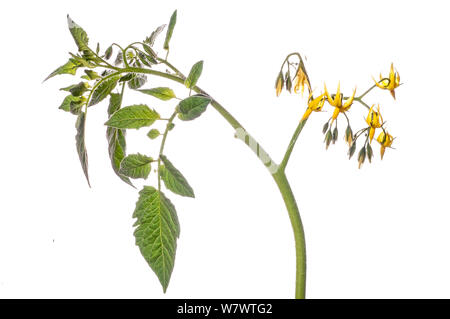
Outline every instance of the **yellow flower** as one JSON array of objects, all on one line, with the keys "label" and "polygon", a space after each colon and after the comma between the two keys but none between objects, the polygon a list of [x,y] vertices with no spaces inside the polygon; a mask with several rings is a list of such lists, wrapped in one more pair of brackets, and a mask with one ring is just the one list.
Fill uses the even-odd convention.
[{"label": "yellow flower", "polygon": [[392,144],[394,139],[390,134],[384,131],[382,131],[377,138],[377,140],[381,145],[380,151],[381,157],[382,160],[384,155],[386,147],[391,147]]},{"label": "yellow flower", "polygon": [[376,86],[382,89],[384,89],[389,90],[394,99],[395,99],[395,93],[394,89],[398,87],[400,84],[400,77],[399,73],[394,71],[394,67],[392,62],[391,67],[389,75],[389,77],[383,79],[382,75],[380,73],[380,81],[377,81],[374,79]]},{"label": "yellow flower", "polygon": [[275,87],[276,89],[276,96],[278,97],[280,94],[283,88],[284,82],[284,80],[282,72],[280,72],[277,78]]},{"label": "yellow flower", "polygon": [[325,101],[325,94],[321,94],[321,95],[314,99],[312,97],[312,93],[311,93],[308,99],[308,107],[304,114],[302,118],[302,121],[307,120],[310,115],[313,112],[311,111],[319,112],[321,111],[324,105]]},{"label": "yellow flower", "polygon": [[337,91],[335,96],[333,99],[332,97],[329,93],[326,87],[326,85],[324,85],[325,89],[325,93],[328,101],[330,105],[335,107],[332,117],[332,121],[331,123],[338,117],[339,113],[343,113],[349,110],[353,102],[356,91],[356,88],[355,88],[351,97],[349,98],[343,103],[342,99],[342,95],[340,92],[340,83],[338,83]]},{"label": "yellow flower", "polygon": [[297,93],[301,87],[301,92],[303,96],[303,94],[305,85],[307,86],[310,93],[311,93],[311,88],[308,75],[306,73],[302,67],[302,65],[301,64],[298,68],[297,73],[295,78],[296,80],[294,88],[294,92]]},{"label": "yellow flower", "polygon": [[375,132],[376,128],[380,128],[383,124],[383,120],[380,111],[379,104],[376,112],[374,109],[375,104],[374,106],[373,104],[369,111],[366,121],[370,128],[369,135],[370,144],[372,142]]}]

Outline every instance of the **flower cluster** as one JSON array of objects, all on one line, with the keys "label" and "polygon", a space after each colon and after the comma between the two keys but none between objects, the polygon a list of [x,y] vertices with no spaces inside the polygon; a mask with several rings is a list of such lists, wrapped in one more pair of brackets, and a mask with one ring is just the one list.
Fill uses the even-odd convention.
[{"label": "flower cluster", "polygon": [[[324,83],[324,90],[316,97],[314,97],[308,75],[301,57],[298,53],[294,53],[287,56],[277,77],[275,86],[278,97],[285,88],[290,93],[294,82],[294,92],[303,92],[306,86],[310,94],[307,100],[307,107],[301,121],[306,121],[313,112],[322,112],[326,102],[333,108],[333,113],[323,127],[324,140],[326,149],[337,141],[338,137],[338,127],[337,120],[340,114],[343,114],[347,123],[344,138],[349,147],[348,154],[350,159],[355,154],[358,137],[365,136],[364,144],[358,153],[357,157],[359,169],[366,159],[371,163],[373,157],[372,142],[375,136],[377,130],[380,130],[376,140],[380,145],[380,151],[381,159],[383,159],[386,148],[392,148],[394,137],[388,133],[385,127],[385,123],[381,114],[379,105],[374,105],[370,106],[362,100],[372,89],[377,88],[389,91],[395,100],[395,89],[400,86],[400,76],[392,64],[388,76],[384,77],[380,74],[379,82],[374,79],[375,84],[359,96],[356,96],[356,87],[349,96],[345,96],[341,93],[340,84],[338,82],[336,93],[331,95]],[[365,121],[367,125],[354,134],[351,127],[349,118],[347,114],[355,101],[367,108],[368,112]],[[296,69],[294,78],[292,81],[290,74],[292,66]],[[291,62],[290,59],[295,56],[300,61],[296,63]]]}]

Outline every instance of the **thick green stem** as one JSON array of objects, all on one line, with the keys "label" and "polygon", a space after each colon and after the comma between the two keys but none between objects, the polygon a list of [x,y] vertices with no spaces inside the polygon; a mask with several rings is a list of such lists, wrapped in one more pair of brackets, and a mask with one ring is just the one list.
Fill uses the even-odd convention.
[{"label": "thick green stem", "polygon": [[296,257],[296,273],[295,294],[295,298],[300,299],[305,299],[306,281],[306,252],[305,235],[297,204],[295,198],[285,174],[281,169],[276,173],[272,175],[279,189],[285,203],[294,233]]}]

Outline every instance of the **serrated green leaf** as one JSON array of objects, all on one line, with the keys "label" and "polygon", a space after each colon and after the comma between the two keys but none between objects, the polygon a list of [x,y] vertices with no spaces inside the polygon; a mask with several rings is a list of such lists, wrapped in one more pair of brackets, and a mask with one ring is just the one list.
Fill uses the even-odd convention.
[{"label": "serrated green leaf", "polygon": [[180,232],[180,228],[176,210],[172,203],[164,194],[153,187],[149,186],[145,186],[139,193],[139,197],[133,215],[137,220],[135,224],[136,228],[134,232],[136,243],[145,259],[158,278],[162,286],[164,293],[168,286],[173,269],[176,254],[177,240]]},{"label": "serrated green leaf", "polygon": [[169,43],[171,39],[175,25],[176,25],[177,11],[178,10],[175,10],[172,15],[170,19],[169,25],[167,31],[165,40],[163,48],[166,50],[169,50]]},{"label": "serrated green leaf", "polygon": [[63,88],[60,88],[61,91],[65,91],[70,92],[70,90],[76,86],[78,84],[73,84],[75,85],[71,85]]},{"label": "serrated green leaf", "polygon": [[211,100],[210,98],[202,95],[195,95],[187,98],[183,100],[178,104],[177,108],[179,112],[178,116],[181,120],[185,121],[189,121],[194,119],[200,116],[206,109]]},{"label": "serrated green leaf", "polygon": [[164,101],[166,101],[176,97],[175,94],[172,89],[171,89],[167,87],[158,87],[156,88],[148,89],[144,89],[138,90],[138,91],[155,97]]},{"label": "serrated green leaf", "polygon": [[203,66],[203,61],[200,61],[195,64],[192,67],[188,76],[185,81],[185,86],[188,88],[194,88],[202,72]]},{"label": "serrated green leaf", "polygon": [[166,188],[179,195],[189,197],[195,197],[194,192],[192,188],[189,184],[186,179],[181,173],[164,155],[160,155],[160,159],[164,164],[159,167],[159,173],[166,187]]},{"label": "serrated green leaf", "polygon": [[148,133],[147,136],[151,139],[156,139],[160,134],[159,130],[155,129],[151,129]]},{"label": "serrated green leaf", "polygon": [[78,153],[82,168],[88,183],[88,184],[90,188],[90,183],[88,173],[88,157],[85,145],[85,113],[81,112],[78,117],[75,126],[77,131],[75,139],[76,141],[77,154]]},{"label": "serrated green leaf", "polygon": [[109,117],[115,112],[120,109],[122,100],[122,95],[118,93],[111,93],[110,95],[110,99],[107,112],[108,112],[108,117]]},{"label": "serrated green leaf", "polygon": [[84,71],[86,74],[88,78],[88,80],[94,80],[100,78],[100,77],[95,71],[91,70],[84,70]]},{"label": "serrated green leaf", "polygon": [[[109,127],[107,129],[108,151],[111,162],[112,167],[117,176],[123,180],[126,183],[133,187],[134,187],[129,178],[119,173],[121,163],[126,154],[126,144],[125,135],[127,131],[115,128]],[[110,101],[108,109],[108,116],[110,116],[119,109],[120,109],[122,100],[122,94],[112,93],[110,95]]]},{"label": "serrated green leaf", "polygon": [[136,154],[132,154],[125,157],[120,164],[120,168],[119,173],[125,176],[130,177],[135,179],[140,178],[147,179],[148,176],[151,170],[151,166],[152,158],[138,153]]},{"label": "serrated green leaf", "polygon": [[147,76],[142,74],[136,74],[132,79],[128,81],[128,85],[130,89],[132,89],[136,90],[143,86],[146,82],[147,80]]},{"label": "serrated green leaf", "polygon": [[79,51],[88,50],[89,50],[88,44],[89,40],[87,35],[85,31],[78,25],[67,15],[68,26],[71,33],[79,50]]},{"label": "serrated green leaf", "polygon": [[89,106],[95,105],[97,104],[107,97],[116,86],[118,81],[120,77],[119,75],[115,76],[112,76],[109,78],[101,82],[95,89],[92,94],[91,98],[89,102]]},{"label": "serrated green leaf", "polygon": [[66,74],[76,75],[76,71],[79,66],[79,65],[74,63],[75,61],[74,62],[71,58],[67,63],[59,67],[55,70],[48,76],[45,78],[44,82],[49,79],[57,75]]},{"label": "serrated green leaf", "polygon": [[70,94],[71,95],[66,96],[62,103],[59,107],[59,109],[63,110],[67,112],[70,112],[71,109],[70,104],[71,106],[71,102],[79,102],[81,101],[81,97],[76,97]]},{"label": "serrated green leaf", "polygon": [[147,105],[140,104],[138,105],[133,105],[125,107],[115,112],[111,117],[104,125],[124,129],[137,129],[145,126],[149,126],[155,122],[161,116],[154,110],[150,109]]},{"label": "serrated green leaf", "polygon": [[63,89],[66,90],[66,89],[74,96],[78,96],[76,97],[83,95],[83,93],[85,93],[89,87],[89,84],[86,82],[80,82],[77,84]]}]

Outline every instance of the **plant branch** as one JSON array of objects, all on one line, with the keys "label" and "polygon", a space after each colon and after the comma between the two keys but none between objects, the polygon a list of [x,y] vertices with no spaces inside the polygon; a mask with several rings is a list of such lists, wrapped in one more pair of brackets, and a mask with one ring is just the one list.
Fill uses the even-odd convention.
[{"label": "plant branch", "polygon": [[161,162],[160,158],[163,153],[166,141],[167,136],[170,129],[170,127],[174,119],[178,112],[175,110],[174,112],[168,120],[165,131],[164,131],[161,143],[158,159],[158,189],[160,192],[161,188],[161,183],[160,170]]},{"label": "plant branch", "polygon": [[283,159],[279,167],[280,170],[285,171],[288,162],[295,145],[296,142],[301,132],[307,121],[307,119],[300,121],[293,135],[286,151]]}]

